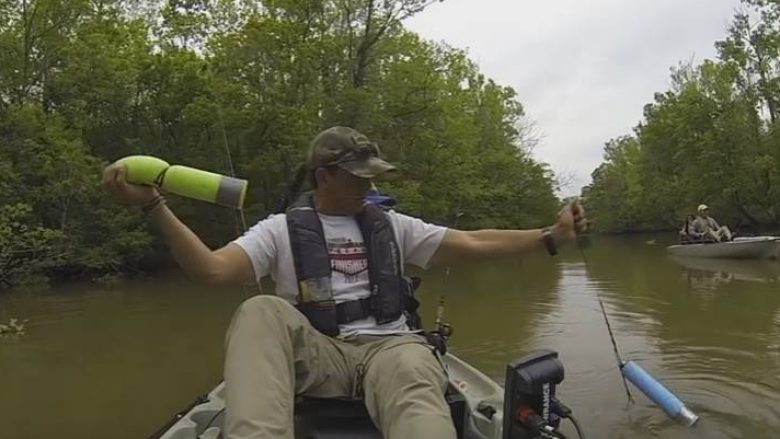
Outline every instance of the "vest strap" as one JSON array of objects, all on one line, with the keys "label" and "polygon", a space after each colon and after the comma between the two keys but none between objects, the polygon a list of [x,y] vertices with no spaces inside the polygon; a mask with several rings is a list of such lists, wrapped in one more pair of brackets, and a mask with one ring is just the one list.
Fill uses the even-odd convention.
[{"label": "vest strap", "polygon": [[337,323],[340,325],[346,324],[354,321],[366,319],[372,315],[371,306],[371,298],[363,298],[340,303],[336,305],[336,311]]}]

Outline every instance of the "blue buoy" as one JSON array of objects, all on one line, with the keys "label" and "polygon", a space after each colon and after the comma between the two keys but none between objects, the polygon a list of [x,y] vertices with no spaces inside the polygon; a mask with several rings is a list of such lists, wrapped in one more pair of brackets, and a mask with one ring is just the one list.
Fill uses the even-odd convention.
[{"label": "blue buoy", "polygon": [[658,406],[662,408],[668,415],[689,427],[694,425],[699,418],[698,416],[685,406],[683,402],[679,399],[669,390],[633,361],[628,361],[622,364],[621,370],[624,376]]}]

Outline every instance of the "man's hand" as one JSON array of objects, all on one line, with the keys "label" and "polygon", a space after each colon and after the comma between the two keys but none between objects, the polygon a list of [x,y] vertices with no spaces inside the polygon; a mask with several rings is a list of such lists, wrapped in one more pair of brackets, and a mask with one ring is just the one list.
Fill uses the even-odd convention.
[{"label": "man's hand", "polygon": [[150,186],[146,186],[127,183],[126,178],[126,165],[114,163],[105,168],[103,172],[103,183],[107,190],[111,193],[115,200],[121,204],[132,206],[142,206],[148,203],[160,194],[157,189]]},{"label": "man's hand", "polygon": [[585,215],[585,211],[579,199],[575,199],[564,207],[559,214],[558,220],[552,228],[553,235],[557,241],[562,241],[576,239],[577,235],[587,232],[588,222]]}]

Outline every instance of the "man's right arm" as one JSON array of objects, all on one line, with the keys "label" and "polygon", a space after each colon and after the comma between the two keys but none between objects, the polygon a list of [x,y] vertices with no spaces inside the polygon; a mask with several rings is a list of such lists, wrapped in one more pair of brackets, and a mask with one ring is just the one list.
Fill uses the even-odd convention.
[{"label": "man's right arm", "polygon": [[184,224],[180,221],[166,205],[162,205],[150,212],[149,216],[161,231],[169,248],[178,264],[191,278],[211,285],[247,283],[253,281],[254,277],[252,264],[246,252],[233,242],[213,252]]},{"label": "man's right arm", "polygon": [[215,251],[208,248],[185,224],[181,222],[163,202],[159,202],[159,194],[155,188],[126,183],[126,169],[124,165],[112,164],[105,168],[103,174],[103,184],[118,202],[130,206],[147,206],[156,199],[157,205],[147,213],[160,229],[176,261],[189,276],[196,280],[212,284],[243,283],[254,279],[253,267],[248,255],[236,244],[230,244]]}]

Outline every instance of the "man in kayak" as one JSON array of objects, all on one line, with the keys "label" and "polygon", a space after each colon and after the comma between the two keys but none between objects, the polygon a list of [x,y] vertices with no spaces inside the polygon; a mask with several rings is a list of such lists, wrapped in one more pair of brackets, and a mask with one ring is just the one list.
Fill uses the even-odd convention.
[{"label": "man in kayak", "polygon": [[369,414],[386,439],[421,438],[448,439],[457,437],[444,395],[449,380],[436,354],[415,326],[411,286],[403,272],[404,263],[423,267],[522,255],[545,248],[554,255],[557,244],[574,238],[588,226],[580,202],[569,203],[560,213],[557,223],[544,229],[462,231],[439,226],[364,202],[373,178],[395,168],[379,157],[379,147],[354,129],[336,126],[318,134],[311,143],[307,161],[312,192],[303,195],[284,213],[265,218],[227,246],[212,251],[166,207],[164,198],[153,188],[125,183],[126,167],[115,163],[104,170],[104,184],[120,202],[141,207],[159,228],[179,265],[194,279],[211,284],[257,282],[268,274],[276,282],[276,295],[258,295],[243,302],[236,312],[227,333],[224,376],[226,387],[226,438],[293,438],[293,403],[296,395],[363,399]]},{"label": "man in kayak", "polygon": [[695,219],[694,215],[687,215],[684,223],[680,231],[679,230],[680,241],[684,243],[695,242],[703,241],[704,233],[700,233],[696,231],[694,227]]},{"label": "man in kayak", "polygon": [[731,241],[732,237],[731,232],[728,227],[718,225],[718,222],[710,216],[710,208],[705,204],[700,204],[697,210],[699,214],[693,222],[693,232],[698,235],[702,236],[704,240],[711,239],[716,242]]}]

